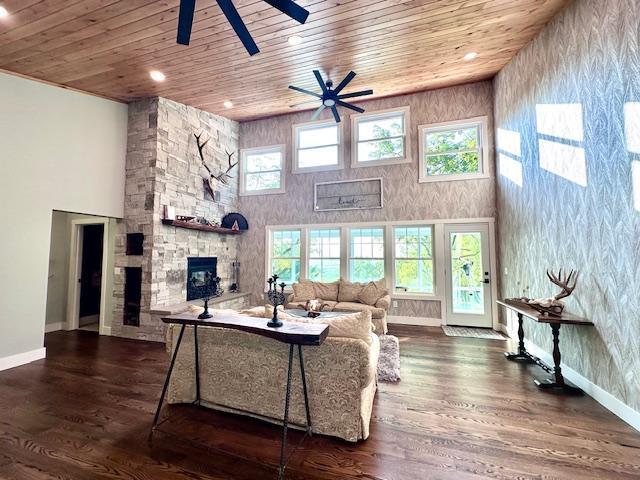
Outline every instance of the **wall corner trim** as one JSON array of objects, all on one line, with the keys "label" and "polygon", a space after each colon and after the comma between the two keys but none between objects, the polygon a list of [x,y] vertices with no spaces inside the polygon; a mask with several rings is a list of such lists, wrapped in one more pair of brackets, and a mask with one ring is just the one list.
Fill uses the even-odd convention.
[{"label": "wall corner trim", "polygon": [[45,334],[61,330],[65,330],[66,328],[66,322],[55,322],[53,323],[45,324]]},{"label": "wall corner trim", "polygon": [[46,349],[47,348],[43,347],[38,349],[17,354],[5,357],[0,358],[0,371],[9,369],[23,365],[42,359],[46,357]]},{"label": "wall corner trim", "polygon": [[[605,408],[640,432],[640,412],[633,409],[607,391],[595,384],[567,365],[561,363],[562,370],[563,374],[569,381],[583,390]],[[542,360],[549,365],[553,365],[553,360],[551,354],[529,341],[525,339],[525,345],[528,351]],[[514,340],[518,336],[510,334],[506,325],[500,323],[500,330],[509,336]]]}]

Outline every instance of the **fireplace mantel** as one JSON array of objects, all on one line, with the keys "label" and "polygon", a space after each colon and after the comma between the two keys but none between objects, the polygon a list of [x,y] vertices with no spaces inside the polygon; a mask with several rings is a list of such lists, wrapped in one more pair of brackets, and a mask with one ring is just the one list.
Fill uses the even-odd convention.
[{"label": "fireplace mantel", "polygon": [[196,222],[188,222],[179,220],[163,219],[162,220],[163,225],[173,226],[177,228],[181,228],[201,231],[222,234],[238,235],[244,232],[241,230],[237,230],[216,226],[206,225],[200,224]]}]

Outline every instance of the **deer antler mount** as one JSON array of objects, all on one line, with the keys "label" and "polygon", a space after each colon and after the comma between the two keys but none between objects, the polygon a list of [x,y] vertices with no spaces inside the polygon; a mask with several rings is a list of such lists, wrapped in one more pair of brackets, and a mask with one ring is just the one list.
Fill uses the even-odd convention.
[{"label": "deer antler mount", "polygon": [[204,149],[209,141],[209,139],[201,141],[203,134],[202,132],[199,134],[193,134],[196,140],[202,167],[200,171],[202,177],[205,190],[211,195],[212,199],[216,198],[214,192],[219,182],[228,185],[228,179],[234,178],[230,175],[231,170],[239,163],[236,160],[235,164],[232,160],[234,152],[229,152],[225,150],[228,158],[228,166],[225,171],[215,174],[213,172],[206,162],[204,154]]},{"label": "deer antler mount", "polygon": [[561,299],[565,298],[571,295],[576,286],[579,273],[578,271],[570,270],[568,275],[563,275],[563,271],[561,268],[557,275],[553,272],[547,270],[546,274],[549,280],[555,285],[559,286],[562,289],[555,296],[547,298],[531,299],[527,299],[526,303],[543,314],[548,314],[557,316],[561,315],[564,309],[564,303]]}]

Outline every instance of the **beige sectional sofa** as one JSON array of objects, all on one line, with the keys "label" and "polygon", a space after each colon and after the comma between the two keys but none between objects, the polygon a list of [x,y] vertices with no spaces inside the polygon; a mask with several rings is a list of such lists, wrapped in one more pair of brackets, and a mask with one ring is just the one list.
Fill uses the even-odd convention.
[{"label": "beige sectional sofa", "polygon": [[383,279],[377,282],[361,283],[348,282],[343,280],[330,283],[316,282],[305,280],[292,284],[294,292],[288,297],[286,308],[293,309],[304,309],[308,300],[318,300],[325,305],[323,311],[349,312],[370,311],[375,329],[375,333],[379,335],[387,333],[387,315],[391,301],[391,297]]},{"label": "beige sectional sofa", "polygon": [[[351,320],[330,328],[329,336],[321,346],[303,348],[313,433],[335,436],[351,442],[367,438],[377,384],[377,368],[380,346],[378,338],[371,330],[371,318],[366,312],[359,315],[347,315]],[[268,420],[282,419],[288,360],[288,345],[271,339],[239,331],[210,327],[199,327],[198,332],[200,362],[201,404],[206,407],[238,413]],[[193,328],[187,326],[172,375],[167,397],[168,403],[189,403],[195,401],[195,381]],[[305,424],[305,410],[299,369],[294,368],[291,394],[290,421],[300,425]],[[167,331],[167,351],[171,353],[177,340],[180,327],[172,324]],[[352,335],[350,324],[353,320],[358,323],[357,334]],[[283,313],[280,318],[287,322],[287,315]],[[263,306],[264,317],[270,316]],[[343,334],[353,338],[337,336]],[[296,321],[316,321],[301,319]]]}]

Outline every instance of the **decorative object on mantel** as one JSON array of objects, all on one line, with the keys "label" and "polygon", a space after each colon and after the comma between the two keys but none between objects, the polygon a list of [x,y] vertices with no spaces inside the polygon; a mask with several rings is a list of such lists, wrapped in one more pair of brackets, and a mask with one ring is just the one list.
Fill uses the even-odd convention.
[{"label": "decorative object on mantel", "polygon": [[[312,116],[311,121],[316,120],[325,108],[330,108],[333,114],[335,122],[340,124],[341,120],[337,107],[340,106],[353,110],[359,113],[365,113],[364,109],[343,101],[345,99],[374,94],[372,89],[340,95],[340,93],[353,79],[357,74],[351,70],[335,89],[333,89],[333,82],[330,80],[324,81],[318,70],[312,70],[318,83],[321,88],[322,94],[317,93],[298,87],[290,85],[290,89],[318,98],[321,102],[321,104]],[[317,100],[304,102],[296,105],[291,105],[292,108],[317,101]]]},{"label": "decorative object on mantel", "polygon": [[167,218],[167,208],[174,208],[165,206],[165,218],[162,219],[162,223],[165,225],[188,229],[203,231],[207,232],[223,234],[235,234],[235,235],[243,233],[243,230],[235,230],[230,228],[226,228],[218,225],[217,222],[212,222],[200,217],[173,215],[174,218]]},{"label": "decorative object on mantel", "polygon": [[560,287],[561,291],[553,297],[532,299],[525,296],[519,298],[509,299],[514,302],[518,302],[528,306],[543,314],[555,316],[561,316],[564,310],[565,304],[561,299],[571,295],[576,286],[579,273],[578,271],[571,270],[568,275],[564,276],[562,268],[557,275],[547,269],[546,274],[552,283]]},{"label": "decorative object on mantel", "polygon": [[363,209],[378,209],[383,208],[383,178],[367,178],[361,179],[318,183],[314,184],[314,211],[358,210]]},{"label": "decorative object on mantel", "polygon": [[206,163],[204,156],[204,148],[210,139],[208,139],[201,143],[201,139],[203,132],[199,134],[194,134],[196,140],[202,167],[200,171],[200,174],[203,179],[203,185],[206,191],[214,201],[218,201],[220,196],[216,189],[217,189],[218,183],[228,184],[227,179],[232,178],[230,172],[234,167],[238,165],[238,162],[233,163],[232,159],[234,152],[225,151],[228,157],[228,167],[225,171],[215,175]]},{"label": "decorative object on mantel", "polygon": [[[286,286],[285,282],[277,283],[279,276],[275,274],[266,281],[269,285],[269,289],[267,293],[267,297],[273,306],[273,311],[274,311],[272,319],[267,324],[268,327],[277,328],[283,325],[282,321],[278,319],[278,306],[285,304],[286,297],[284,293],[284,289]],[[280,291],[278,291],[278,286],[280,287]]]},{"label": "decorative object on mantel", "polygon": [[248,222],[244,216],[239,213],[229,213],[222,218],[221,223],[222,227],[231,229],[236,230],[244,231],[249,229]]},{"label": "decorative object on mantel", "polygon": [[[252,56],[260,52],[256,44],[239,14],[236,8],[231,0],[217,0],[218,5],[247,51]],[[183,45],[189,45],[194,17],[196,0],[181,0],[180,5],[179,12],[177,36],[177,43]],[[266,0],[264,1],[299,23],[304,24],[309,16],[309,11],[298,5],[292,0]]]},{"label": "decorative object on mantel", "polygon": [[220,287],[220,277],[214,277],[207,272],[204,272],[201,278],[194,276],[192,277],[188,287],[190,291],[190,296],[204,299],[204,311],[197,317],[200,319],[207,319],[213,316],[208,309],[208,303],[211,298],[221,296],[224,291]]}]

